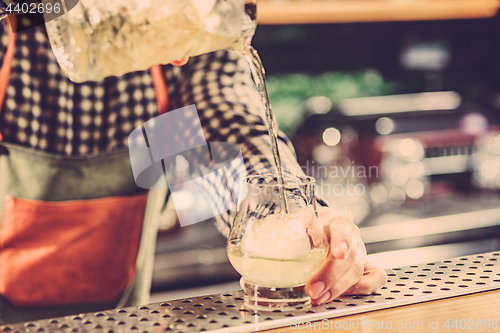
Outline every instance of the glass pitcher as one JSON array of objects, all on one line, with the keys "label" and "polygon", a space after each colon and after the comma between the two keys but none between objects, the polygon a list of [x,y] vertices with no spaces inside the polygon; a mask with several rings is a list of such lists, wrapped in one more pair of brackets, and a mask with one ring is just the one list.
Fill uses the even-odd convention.
[{"label": "glass pitcher", "polygon": [[145,70],[154,65],[165,64],[183,58],[202,54],[222,49],[233,48],[238,49],[250,44],[256,25],[256,0],[80,0],[76,6],[61,17],[46,23],[47,31],[54,54],[65,74],[74,82],[97,81],[109,76],[116,76],[135,71]]},{"label": "glass pitcher", "polygon": [[[242,275],[245,281],[245,306],[258,310],[293,310],[299,308],[306,308],[312,304],[304,289],[306,282],[320,267],[327,256],[329,241],[317,215],[314,191],[314,179],[310,177],[284,176],[282,185],[274,174],[245,177],[244,182],[248,190],[246,196],[240,204],[229,236],[227,249],[229,259],[234,268]],[[281,189],[288,204],[288,215],[282,211],[280,197]]]},{"label": "glass pitcher", "polygon": [[7,17],[8,14],[6,4],[1,0],[0,1],[0,21]]}]

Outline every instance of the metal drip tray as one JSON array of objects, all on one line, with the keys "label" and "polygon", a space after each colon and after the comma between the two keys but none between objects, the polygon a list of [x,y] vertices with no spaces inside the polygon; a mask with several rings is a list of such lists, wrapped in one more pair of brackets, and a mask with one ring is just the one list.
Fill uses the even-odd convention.
[{"label": "metal drip tray", "polygon": [[389,276],[389,282],[376,293],[366,296],[343,296],[327,304],[293,312],[257,312],[245,309],[241,291],[229,293],[164,302],[141,307],[133,307],[32,322],[2,326],[0,332],[61,332],[68,333],[91,332],[113,333],[128,332],[154,333],[163,331],[180,332],[197,332],[201,331],[224,332],[251,332],[290,325],[292,318],[299,322],[325,319],[439,299],[496,289],[500,289],[500,251],[483,254],[461,257],[429,263],[386,270]]}]

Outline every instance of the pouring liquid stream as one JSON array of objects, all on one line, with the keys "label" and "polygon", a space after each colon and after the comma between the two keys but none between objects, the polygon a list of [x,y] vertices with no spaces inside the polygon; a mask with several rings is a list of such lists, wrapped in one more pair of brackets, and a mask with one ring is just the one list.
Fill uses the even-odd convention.
[{"label": "pouring liquid stream", "polygon": [[269,136],[271,141],[272,151],[277,170],[278,183],[283,186],[279,186],[281,207],[281,214],[289,215],[289,209],[285,194],[284,180],[282,173],[282,164],[278,144],[278,132],[274,116],[272,112],[265,79],[265,71],[261,60],[256,50],[251,45],[247,45],[244,49],[240,51],[244,56],[250,67],[254,81],[265,109],[267,123]]}]

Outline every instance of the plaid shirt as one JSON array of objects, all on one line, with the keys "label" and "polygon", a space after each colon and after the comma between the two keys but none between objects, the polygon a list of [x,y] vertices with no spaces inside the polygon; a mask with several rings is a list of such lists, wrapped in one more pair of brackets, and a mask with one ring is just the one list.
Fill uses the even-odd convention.
[{"label": "plaid shirt", "polygon": [[[132,130],[158,114],[154,88],[149,71],[135,72],[119,77],[110,77],[98,82],[74,83],[63,74],[52,52],[45,29],[43,25],[18,33],[10,81],[0,115],[0,131],[6,141],[41,150],[66,155],[92,154],[126,147],[128,137]],[[175,109],[192,104],[196,105],[207,142],[224,142],[237,143],[240,147],[248,174],[259,173],[274,166],[263,108],[253,83],[248,65],[242,56],[234,51],[219,51],[192,58],[184,67],[163,66],[169,94],[169,109]],[[290,142],[284,135],[280,135],[280,150],[284,166],[299,170]],[[235,210],[231,210],[215,218],[218,228],[227,235]],[[0,59],[2,59],[9,41],[5,19],[0,25]],[[212,184],[212,191],[217,192],[217,184]]]}]

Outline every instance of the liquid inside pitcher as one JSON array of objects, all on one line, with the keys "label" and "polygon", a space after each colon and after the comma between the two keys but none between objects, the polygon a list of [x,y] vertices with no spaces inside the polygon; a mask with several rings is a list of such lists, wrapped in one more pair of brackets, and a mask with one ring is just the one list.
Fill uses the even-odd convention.
[{"label": "liquid inside pitcher", "polygon": [[64,73],[74,82],[97,81],[110,76],[119,76],[130,72],[144,70],[158,64],[166,64],[185,57],[193,56],[228,48],[240,49],[249,44],[255,31],[256,23],[256,0],[90,0],[80,0],[76,6],[63,16],[46,23],[47,30],[53,51]]}]

